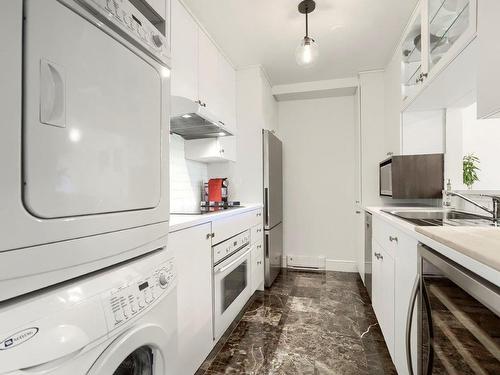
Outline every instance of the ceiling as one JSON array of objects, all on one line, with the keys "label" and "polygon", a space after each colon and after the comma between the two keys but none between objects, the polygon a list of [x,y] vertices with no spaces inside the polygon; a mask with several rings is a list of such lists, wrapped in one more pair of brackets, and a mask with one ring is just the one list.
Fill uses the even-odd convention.
[{"label": "ceiling", "polygon": [[339,78],[354,76],[360,71],[384,68],[390,57],[418,0],[316,0],[316,10],[309,15],[309,34],[317,41],[320,51],[319,59],[316,65],[306,68],[297,66],[295,62],[295,50],[305,33],[305,17],[297,11],[298,0],[183,0],[236,67],[262,64],[269,75],[273,85],[280,84]]}]

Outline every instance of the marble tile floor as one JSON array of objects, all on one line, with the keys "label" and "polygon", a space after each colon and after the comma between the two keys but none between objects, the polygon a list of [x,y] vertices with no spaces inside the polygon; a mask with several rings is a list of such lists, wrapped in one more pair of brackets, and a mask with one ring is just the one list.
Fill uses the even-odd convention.
[{"label": "marble tile floor", "polygon": [[283,269],[272,287],[264,292],[257,292],[249,302],[244,310],[228,330],[195,375],[233,374],[275,375],[332,375],[397,374],[393,365],[366,291],[357,273],[292,271]]}]

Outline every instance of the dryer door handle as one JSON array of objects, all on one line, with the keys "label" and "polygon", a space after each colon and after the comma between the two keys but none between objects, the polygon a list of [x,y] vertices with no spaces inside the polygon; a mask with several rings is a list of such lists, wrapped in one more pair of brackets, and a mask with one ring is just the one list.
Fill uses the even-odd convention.
[{"label": "dryer door handle", "polygon": [[40,122],[49,125],[60,127],[66,127],[65,94],[65,77],[63,68],[55,64],[44,59],[42,59],[40,63]]}]

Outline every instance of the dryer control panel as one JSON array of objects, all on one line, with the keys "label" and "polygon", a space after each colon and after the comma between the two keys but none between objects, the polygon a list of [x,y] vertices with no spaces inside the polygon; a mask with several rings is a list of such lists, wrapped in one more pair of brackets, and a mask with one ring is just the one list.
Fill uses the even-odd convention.
[{"label": "dryer control panel", "polygon": [[103,303],[106,315],[106,320],[110,331],[131,319],[141,314],[154,304],[162,295],[171,291],[176,286],[176,275],[174,265],[174,259],[170,259],[159,266],[142,278],[113,289],[103,297]]},{"label": "dryer control panel", "polygon": [[100,10],[104,14],[116,24],[120,26],[126,33],[134,36],[141,44],[146,46],[151,52],[163,59],[168,59],[170,54],[170,48],[167,38],[147,19],[127,0],[87,0],[88,3],[94,3]]}]

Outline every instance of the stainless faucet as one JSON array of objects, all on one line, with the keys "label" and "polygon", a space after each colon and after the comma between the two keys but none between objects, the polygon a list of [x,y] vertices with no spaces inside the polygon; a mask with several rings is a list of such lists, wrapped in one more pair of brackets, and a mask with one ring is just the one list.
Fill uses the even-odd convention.
[{"label": "stainless faucet", "polygon": [[481,209],[487,212],[492,215],[492,218],[495,223],[499,221],[500,215],[500,198],[499,196],[484,194],[479,194],[479,196],[484,197],[488,197],[492,199],[493,205],[493,209],[491,209],[478,203],[463,195],[458,193],[454,192],[447,191],[446,194],[451,196],[455,196],[460,198]]}]

